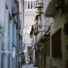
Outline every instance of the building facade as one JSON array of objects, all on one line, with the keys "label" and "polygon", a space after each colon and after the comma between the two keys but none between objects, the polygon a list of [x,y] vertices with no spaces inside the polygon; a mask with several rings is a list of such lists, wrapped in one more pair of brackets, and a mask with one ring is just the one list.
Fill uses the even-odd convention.
[{"label": "building facade", "polygon": [[20,39],[19,41],[20,35],[20,31],[19,27],[20,29],[19,23],[20,25],[19,11],[19,1],[17,0],[2,0],[0,4],[0,11],[1,9],[0,14],[0,68],[21,68],[17,66],[20,66],[18,65],[19,57],[18,55],[20,46]]},{"label": "building facade", "polygon": [[24,30],[23,35],[23,42],[24,50],[26,58],[27,61],[28,57],[28,46],[31,46],[31,40],[32,40],[29,36],[29,34],[31,26],[33,23],[35,15],[35,11],[36,11],[34,6],[35,6],[36,1],[34,0],[24,0],[24,27],[23,32]]},{"label": "building facade", "polygon": [[20,22],[20,39],[19,37],[20,43],[20,47],[19,51],[20,49],[19,54],[20,52],[19,57],[19,66],[22,67],[22,61],[23,49],[24,49],[23,44],[23,34],[24,22],[24,0],[19,0],[19,10]]},{"label": "building facade", "polygon": [[31,29],[30,35],[33,39],[33,35],[34,35],[36,40],[34,40],[35,42],[36,43],[32,45],[34,45],[35,57],[35,61],[34,66],[37,66],[39,68],[43,68],[41,67],[46,68],[68,68],[68,58],[67,60],[68,54],[67,48],[68,46],[68,37],[67,39],[68,33],[68,22],[67,17],[68,19],[68,12],[67,14],[68,10],[67,7],[68,1],[66,0],[60,1],[62,0],[37,0],[36,3],[36,7],[37,9],[35,19],[36,23],[35,21],[36,26],[38,27],[35,27],[35,25],[33,25],[35,28]]}]

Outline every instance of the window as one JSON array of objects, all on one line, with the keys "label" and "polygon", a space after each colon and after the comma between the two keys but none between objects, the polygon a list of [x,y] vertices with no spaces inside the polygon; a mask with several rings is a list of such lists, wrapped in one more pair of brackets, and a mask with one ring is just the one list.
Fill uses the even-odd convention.
[{"label": "window", "polygon": [[35,1],[32,1],[31,4],[31,8],[34,9],[35,5]]},{"label": "window", "polygon": [[30,9],[30,2],[28,2],[28,9]]},{"label": "window", "polygon": [[35,8],[35,3],[37,2],[34,1],[25,1],[24,4],[24,9],[35,9],[34,6]]}]

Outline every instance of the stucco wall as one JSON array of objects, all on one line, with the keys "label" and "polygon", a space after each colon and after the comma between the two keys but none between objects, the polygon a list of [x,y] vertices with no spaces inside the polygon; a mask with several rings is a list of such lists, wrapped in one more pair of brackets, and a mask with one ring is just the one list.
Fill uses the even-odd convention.
[{"label": "stucco wall", "polygon": [[[51,36],[57,31],[61,28],[61,43],[62,47],[61,45],[62,54],[62,58],[56,58],[58,59],[53,58],[53,66],[55,66],[59,68],[66,68],[66,47],[67,43],[66,42],[67,38],[64,32],[63,24],[66,23],[67,19],[66,20],[66,15],[64,14],[63,13],[61,17],[61,11],[60,9],[56,15],[55,15],[53,24],[51,26],[51,33],[50,31],[51,35]],[[52,50],[52,49],[51,48],[51,50]]]},{"label": "stucco wall", "polygon": [[46,68],[50,68],[50,55],[47,55],[46,58]]}]

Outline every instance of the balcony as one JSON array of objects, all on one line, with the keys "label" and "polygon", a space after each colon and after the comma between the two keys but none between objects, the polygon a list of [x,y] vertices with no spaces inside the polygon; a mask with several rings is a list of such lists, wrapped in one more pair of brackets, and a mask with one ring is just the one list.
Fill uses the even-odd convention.
[{"label": "balcony", "polygon": [[36,8],[43,8],[43,0],[37,0],[36,4]]},{"label": "balcony", "polygon": [[[45,17],[54,17],[54,15],[56,14],[56,11],[57,11],[57,7],[59,7],[60,8],[64,4],[64,0],[51,0],[49,1],[46,11],[45,11]],[[60,6],[60,7],[59,7]]]}]

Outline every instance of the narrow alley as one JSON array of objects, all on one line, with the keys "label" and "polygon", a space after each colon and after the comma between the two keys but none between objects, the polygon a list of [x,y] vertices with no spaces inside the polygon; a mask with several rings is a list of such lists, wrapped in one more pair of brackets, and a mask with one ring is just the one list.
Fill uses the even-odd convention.
[{"label": "narrow alley", "polygon": [[33,67],[33,64],[29,64],[31,65],[23,65],[22,68],[36,68],[38,67]]},{"label": "narrow alley", "polygon": [[68,68],[68,0],[0,0],[0,68]]}]

